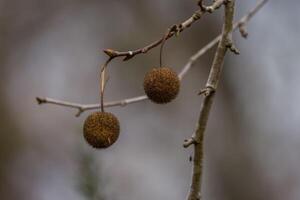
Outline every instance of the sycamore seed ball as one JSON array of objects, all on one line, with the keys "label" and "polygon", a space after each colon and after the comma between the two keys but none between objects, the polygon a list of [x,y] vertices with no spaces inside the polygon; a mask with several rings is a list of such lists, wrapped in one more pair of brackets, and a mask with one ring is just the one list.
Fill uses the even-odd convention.
[{"label": "sycamore seed ball", "polygon": [[176,73],[171,68],[165,67],[161,67],[159,68],[155,68],[151,70],[151,71],[147,73],[144,79],[144,90],[146,94],[149,98],[152,101],[159,104],[164,104],[169,102],[176,98],[177,94],[179,93],[180,85],[180,81]]},{"label": "sycamore seed ball", "polygon": [[105,112],[94,112],[87,117],[84,123],[83,131],[85,140],[93,147],[96,148],[106,148],[110,146],[114,143],[115,143],[119,136],[120,131],[120,127],[118,119],[111,113]]}]

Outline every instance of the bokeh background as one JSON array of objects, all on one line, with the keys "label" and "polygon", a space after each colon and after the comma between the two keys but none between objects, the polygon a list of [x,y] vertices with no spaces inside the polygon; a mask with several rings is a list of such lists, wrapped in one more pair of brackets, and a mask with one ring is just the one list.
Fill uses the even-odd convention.
[{"label": "bokeh background", "polygon": [[[160,37],[170,25],[180,22],[189,17],[197,8],[195,1],[165,0],[128,0],[124,1],[86,0],[0,0],[0,7],[0,109],[1,113],[0,128],[0,197],[4,200],[91,200],[184,199],[189,189],[192,163],[188,161],[193,149],[182,149],[182,142],[194,132],[202,98],[196,95],[205,84],[214,51],[210,51],[200,59],[183,80],[180,94],[176,100],[165,106],[153,104],[147,101],[126,106],[106,109],[118,115],[121,125],[121,135],[116,144],[105,150],[94,150],[85,143],[82,134],[82,124],[88,112],[78,118],[74,117],[76,110],[50,105],[37,106],[35,96],[44,96],[86,104],[99,102],[98,81],[99,66],[106,58],[101,49],[108,48],[126,50],[139,48]],[[299,63],[300,3],[296,0],[285,1],[271,0],[248,24],[249,38],[244,41],[237,32],[233,36],[242,55],[227,55],[222,78],[210,118],[205,139],[205,157],[203,187],[203,198],[213,200],[254,200],[277,199],[300,200],[300,137],[299,120],[300,116]],[[221,32],[222,10],[206,16],[183,33],[167,42],[164,53],[164,63],[178,71],[188,61],[189,57]],[[105,97],[106,101],[122,99],[143,94],[142,82],[144,74],[159,63],[157,48],[145,55],[140,55],[129,61],[114,60],[109,69],[110,78]],[[236,20],[255,5],[255,0],[247,1],[237,1]]]}]

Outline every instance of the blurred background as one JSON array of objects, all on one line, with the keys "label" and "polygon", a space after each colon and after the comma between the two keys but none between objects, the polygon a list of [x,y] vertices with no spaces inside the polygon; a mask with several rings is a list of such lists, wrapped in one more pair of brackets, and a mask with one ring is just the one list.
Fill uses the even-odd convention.
[{"label": "blurred background", "polygon": [[[164,106],[154,104],[147,101],[126,106],[106,109],[119,117],[121,128],[120,138],[112,147],[105,150],[95,150],[86,144],[81,133],[83,122],[89,111],[78,118],[74,117],[76,110],[50,105],[37,106],[35,96],[49,97],[86,104],[99,102],[98,81],[99,65],[107,58],[101,51],[105,48],[127,50],[139,48],[161,37],[167,28],[188,18],[197,8],[195,1],[165,0],[144,1],[140,0],[115,1],[97,0],[0,0],[0,109],[1,113],[0,132],[0,195],[3,200],[91,200],[184,199],[189,189],[192,163],[188,161],[193,149],[182,149],[182,142],[194,132],[202,99],[196,94],[205,84],[215,48],[200,59],[183,80],[180,94],[176,100]],[[248,24],[249,37],[246,41],[236,32],[233,37],[242,55],[227,54],[222,78],[210,118],[205,138],[205,157],[203,187],[203,199],[218,200],[258,200],[273,199],[300,200],[300,137],[299,120],[300,116],[299,63],[300,2],[296,0],[285,1],[271,0]],[[107,87],[105,100],[109,101],[143,95],[142,83],[145,72],[159,64],[159,52],[157,48],[144,55],[140,55],[127,62],[116,59],[109,67],[110,80]],[[165,45],[164,63],[179,71],[193,54],[221,32],[223,10],[219,10],[212,15],[208,15]],[[246,1],[237,1],[236,20],[242,16],[255,5],[256,0]]]}]

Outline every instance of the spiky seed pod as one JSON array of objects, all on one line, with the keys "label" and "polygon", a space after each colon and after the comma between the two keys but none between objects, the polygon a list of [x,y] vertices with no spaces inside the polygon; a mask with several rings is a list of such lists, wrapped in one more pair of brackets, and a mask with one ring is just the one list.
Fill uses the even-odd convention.
[{"label": "spiky seed pod", "polygon": [[160,104],[164,104],[169,102],[176,98],[177,94],[179,93],[180,85],[180,81],[176,73],[171,68],[165,67],[160,67],[158,68],[154,68],[149,72],[145,75],[144,82],[144,90],[149,99],[156,103]]},{"label": "spiky seed pod", "polygon": [[95,148],[106,148],[110,146],[114,143],[115,143],[119,136],[120,131],[120,127],[118,119],[112,113],[104,112],[94,112],[87,117],[84,123],[83,131],[85,140],[92,146]]}]

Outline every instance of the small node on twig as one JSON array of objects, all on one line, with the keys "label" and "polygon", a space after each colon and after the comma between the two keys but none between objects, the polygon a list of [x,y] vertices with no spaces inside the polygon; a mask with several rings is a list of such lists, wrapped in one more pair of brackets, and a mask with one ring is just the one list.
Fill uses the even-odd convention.
[{"label": "small node on twig", "polygon": [[226,45],[227,48],[232,52],[237,55],[241,54],[240,53],[240,52],[235,46],[232,41],[233,40],[229,40]]},{"label": "small node on twig", "polygon": [[196,20],[200,19],[202,15],[202,12],[195,12],[192,16],[193,19]]},{"label": "small node on twig", "polygon": [[145,48],[142,48],[141,52],[143,53],[147,53],[148,49],[144,47]]},{"label": "small node on twig", "polygon": [[87,117],[84,123],[83,132],[85,140],[93,147],[96,148],[106,148],[110,146],[114,143],[115,143],[119,136],[120,131],[120,127],[119,122],[116,116],[111,113],[105,112],[95,112],[93,113]]},{"label": "small node on twig", "polygon": [[175,35],[177,38],[182,31],[183,31],[183,27],[182,24],[180,24],[175,28],[177,28],[176,31]]},{"label": "small node on twig", "polygon": [[214,10],[219,9],[222,5],[227,3],[226,0],[214,0],[212,5],[210,6],[204,6],[203,4],[203,0],[199,0],[198,2],[198,6],[199,6],[201,11],[204,12],[212,13]]},{"label": "small node on twig", "polygon": [[242,37],[246,39],[248,37],[248,33],[246,27],[247,26],[243,23],[239,23],[238,28],[239,26],[239,31]]},{"label": "small node on twig", "polygon": [[82,108],[78,108],[78,111],[75,116],[78,117],[84,112],[84,109]]},{"label": "small node on twig", "polygon": [[205,8],[205,12],[206,11],[210,13],[212,13],[214,9],[212,6],[209,6]]},{"label": "small node on twig", "polygon": [[46,103],[46,100],[39,97],[36,97],[36,100],[39,105],[44,104],[42,103]]},{"label": "small node on twig", "polygon": [[205,88],[201,90],[200,91],[198,94],[199,95],[205,94],[203,95],[208,96],[206,94],[208,90],[206,89],[208,88]]},{"label": "small node on twig", "polygon": [[203,4],[203,0],[198,0],[198,3],[197,3],[201,10],[202,11],[204,11],[205,13],[206,9],[205,6]]},{"label": "small node on twig", "polygon": [[174,24],[174,26],[173,24],[169,30],[169,34],[171,34],[175,32],[175,34],[178,30],[178,25]]},{"label": "small node on twig", "polygon": [[199,95],[201,95],[208,96],[210,93],[215,92],[215,88],[211,86],[206,86],[203,90],[202,88],[198,94]]},{"label": "small node on twig", "polygon": [[117,56],[118,54],[115,50],[109,49],[104,49],[103,52],[111,58],[113,58]]},{"label": "small node on twig", "polygon": [[190,139],[185,139],[183,145],[184,148],[188,148],[190,145],[195,144],[199,144],[198,140],[196,139],[195,134],[194,135],[189,138]]},{"label": "small node on twig", "polygon": [[240,53],[240,52],[233,44],[228,47],[230,51],[237,55],[241,54]]},{"label": "small node on twig", "polygon": [[125,61],[126,61],[134,57],[134,55],[130,50],[127,56],[124,56],[126,57],[122,60]]},{"label": "small node on twig", "polygon": [[168,37],[169,37],[174,34],[175,34],[176,37],[178,37],[181,31],[182,25],[181,24],[179,25],[174,24],[169,30],[169,32]]}]

